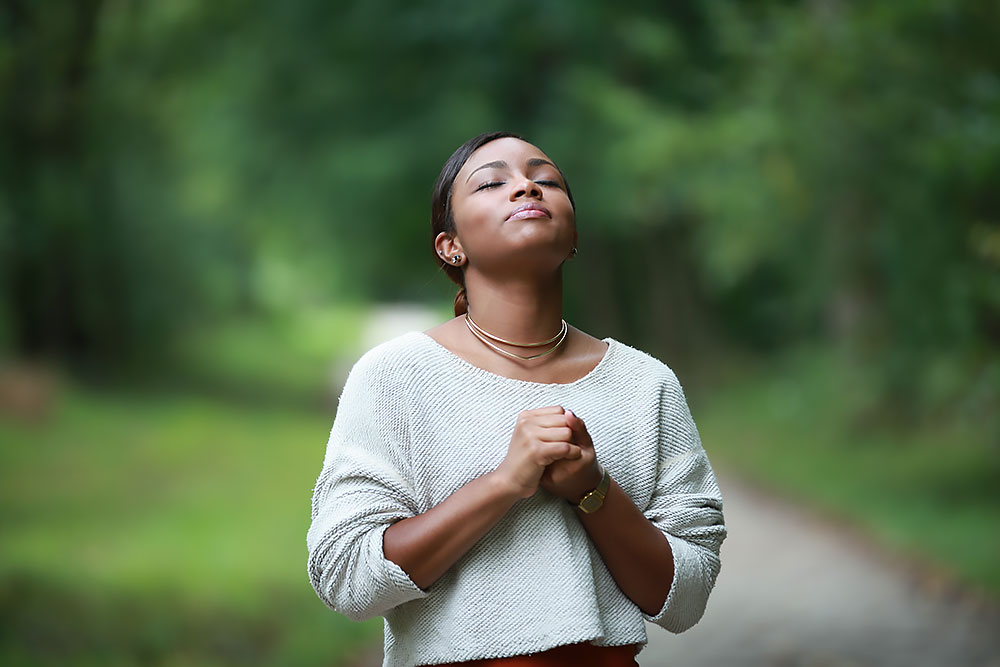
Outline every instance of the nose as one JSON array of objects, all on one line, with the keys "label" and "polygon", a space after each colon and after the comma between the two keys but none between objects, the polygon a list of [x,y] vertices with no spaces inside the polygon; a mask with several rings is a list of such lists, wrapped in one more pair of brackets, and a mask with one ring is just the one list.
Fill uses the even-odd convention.
[{"label": "nose", "polygon": [[542,195],[541,189],[535,182],[526,178],[519,182],[515,181],[515,185],[511,190],[510,199],[513,201],[525,197],[536,198],[541,199]]}]

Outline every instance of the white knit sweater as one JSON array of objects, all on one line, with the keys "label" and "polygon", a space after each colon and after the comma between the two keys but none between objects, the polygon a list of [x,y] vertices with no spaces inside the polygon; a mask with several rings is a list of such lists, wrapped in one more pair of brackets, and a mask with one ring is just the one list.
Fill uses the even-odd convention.
[{"label": "white knit sweater", "polygon": [[[331,608],[355,620],[385,616],[384,666],[409,666],[524,654],[576,642],[610,645],[646,644],[644,618],[675,633],[688,629],[700,619],[720,569],[719,549],[726,535],[720,492],[676,376],[665,364],[645,353],[608,337],[606,355],[588,375],[568,384],[548,384],[507,378],[472,365],[422,332],[412,331],[366,351],[352,368],[343,390],[312,499],[312,522],[307,535],[309,578],[319,597]],[[664,607],[653,616],[646,615],[620,591],[570,504],[542,490],[516,503],[500,521],[426,591],[418,588],[401,568],[383,555],[382,535],[393,522],[425,512],[471,481],[497,468],[505,456],[517,415],[524,410],[551,405],[568,407],[585,421],[599,461],[649,520],[664,533],[673,551],[675,575]]]}]

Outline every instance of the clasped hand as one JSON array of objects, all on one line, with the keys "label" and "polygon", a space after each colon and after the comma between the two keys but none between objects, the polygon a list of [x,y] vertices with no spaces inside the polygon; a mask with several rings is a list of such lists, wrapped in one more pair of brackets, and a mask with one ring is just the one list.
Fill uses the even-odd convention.
[{"label": "clasped hand", "polygon": [[521,412],[518,416],[506,457],[496,471],[511,483],[519,497],[531,497],[540,486],[551,493],[574,503],[600,483],[603,472],[597,461],[592,440],[582,419],[561,406],[550,406]]}]

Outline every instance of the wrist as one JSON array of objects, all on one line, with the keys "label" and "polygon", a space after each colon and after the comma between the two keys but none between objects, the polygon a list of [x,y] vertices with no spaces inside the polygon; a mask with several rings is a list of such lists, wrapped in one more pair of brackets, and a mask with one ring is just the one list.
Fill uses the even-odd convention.
[{"label": "wrist", "polygon": [[498,469],[484,475],[483,479],[490,491],[491,496],[498,502],[511,504],[525,497],[520,486]]},{"label": "wrist", "polygon": [[[601,499],[606,495],[608,491],[607,487],[610,482],[610,477],[604,467],[598,464],[594,473],[595,477],[591,479],[591,483],[586,486],[582,492],[574,494],[574,496],[566,499],[569,504],[581,509],[581,505],[588,496],[595,495],[600,495]],[[595,500],[591,498],[591,503]]]},{"label": "wrist", "polygon": [[574,500],[570,498],[569,502],[579,511],[585,514],[589,514],[595,512],[602,506],[610,488],[610,476],[605,468],[600,467],[600,476],[598,482],[587,491]]}]

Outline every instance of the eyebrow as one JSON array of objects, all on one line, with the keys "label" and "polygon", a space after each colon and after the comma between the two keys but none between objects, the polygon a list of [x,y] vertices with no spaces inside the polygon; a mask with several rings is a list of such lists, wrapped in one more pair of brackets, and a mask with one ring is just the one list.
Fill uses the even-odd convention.
[{"label": "eyebrow", "polygon": [[[476,172],[482,169],[491,168],[508,168],[508,164],[502,160],[497,160],[482,165],[471,172],[467,179],[467,183],[471,178],[471,176]],[[532,158],[527,161],[527,167],[535,167],[543,165],[548,165],[559,170],[554,164],[547,160],[539,158]]]}]

